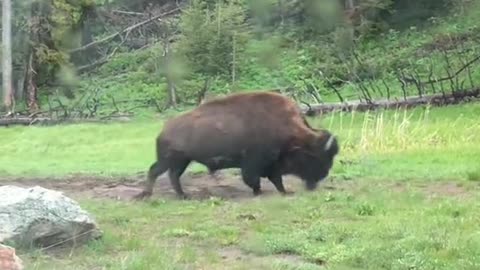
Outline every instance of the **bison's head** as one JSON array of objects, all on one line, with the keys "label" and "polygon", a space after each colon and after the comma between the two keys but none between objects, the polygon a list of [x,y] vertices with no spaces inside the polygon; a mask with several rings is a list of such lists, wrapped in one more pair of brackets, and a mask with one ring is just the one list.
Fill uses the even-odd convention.
[{"label": "bison's head", "polygon": [[336,137],[328,131],[324,130],[317,130],[314,135],[305,140],[300,147],[297,146],[290,154],[287,159],[288,166],[288,170],[292,173],[297,175],[304,180],[307,190],[314,190],[320,181],[327,177],[332,166],[335,157],[339,151],[339,146]]}]

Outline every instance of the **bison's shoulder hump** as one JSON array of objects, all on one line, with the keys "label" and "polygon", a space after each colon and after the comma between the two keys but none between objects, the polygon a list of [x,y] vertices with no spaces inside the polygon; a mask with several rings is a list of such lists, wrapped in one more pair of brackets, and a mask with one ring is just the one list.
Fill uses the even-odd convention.
[{"label": "bison's shoulder hump", "polygon": [[227,96],[210,100],[197,107],[199,109],[212,107],[225,106],[263,106],[280,106],[279,108],[275,107],[270,109],[281,109],[285,107],[289,107],[296,106],[296,104],[293,100],[288,97],[278,93],[269,91],[258,91],[254,92],[250,92],[238,93],[231,94]]}]

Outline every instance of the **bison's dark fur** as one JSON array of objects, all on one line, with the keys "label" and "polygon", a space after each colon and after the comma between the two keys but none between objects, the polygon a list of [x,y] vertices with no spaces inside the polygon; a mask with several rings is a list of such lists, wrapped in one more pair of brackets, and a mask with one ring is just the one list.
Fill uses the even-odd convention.
[{"label": "bison's dark fur", "polygon": [[252,189],[255,195],[261,194],[260,177],[267,177],[280,193],[286,193],[282,180],[282,175],[293,174],[303,179],[308,190],[314,190],[318,182],[327,176],[339,149],[336,137],[326,130],[317,130],[310,127],[297,106],[292,100],[282,95],[270,92],[249,93],[235,94],[222,98],[211,100],[191,111],[168,121],[156,141],[157,160],[150,167],[145,188],[136,198],[151,196],[156,178],[168,170],[171,183],[176,193],[181,197],[186,197],[182,189],[179,178],[192,160],[204,164],[211,172],[227,168],[240,168],[243,181]]}]

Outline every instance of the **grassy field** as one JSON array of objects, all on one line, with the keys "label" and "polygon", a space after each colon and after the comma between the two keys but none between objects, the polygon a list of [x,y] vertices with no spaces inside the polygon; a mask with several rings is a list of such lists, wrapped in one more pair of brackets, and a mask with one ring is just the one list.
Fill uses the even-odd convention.
[{"label": "grassy field", "polygon": [[[81,205],[95,216],[105,234],[103,239],[66,252],[32,251],[17,251],[31,269],[327,269],[480,269],[480,165],[480,103],[441,108],[421,108],[405,111],[336,114],[309,120],[312,125],[327,127],[340,137],[342,148],[329,180],[311,194],[298,187],[295,195],[287,197],[272,195],[254,198],[248,193],[241,199],[210,198],[206,200],[180,201],[164,198],[141,202],[78,198]],[[130,123],[101,125],[87,124],[51,127],[17,127],[0,129],[0,177],[63,177],[74,174],[113,176],[132,175],[146,170],[154,158],[154,139],[163,124],[158,120],[143,120]],[[188,169],[193,172],[205,171],[201,165],[193,165]]]}]

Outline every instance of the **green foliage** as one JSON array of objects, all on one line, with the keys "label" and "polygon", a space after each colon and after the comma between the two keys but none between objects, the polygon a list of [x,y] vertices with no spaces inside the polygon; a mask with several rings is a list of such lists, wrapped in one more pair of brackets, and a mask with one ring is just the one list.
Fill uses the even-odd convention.
[{"label": "green foliage", "polygon": [[208,3],[200,0],[194,0],[182,15],[180,28],[182,33],[182,37],[177,45],[177,54],[179,58],[181,57],[188,67],[190,72],[202,74],[210,76],[220,76],[231,75],[235,59],[234,58],[240,59],[244,50],[245,45],[249,37],[247,26],[245,23],[245,10],[240,1],[229,1],[225,3],[222,1],[217,1],[214,8],[209,8]]},{"label": "green foliage", "polygon": [[78,35],[72,34],[74,27],[78,24],[82,14],[83,3],[79,2],[74,2],[62,0],[52,0],[52,12],[49,17],[49,22],[56,27],[52,27],[52,38],[58,48],[65,48],[78,47],[80,44]]},{"label": "green foliage", "polygon": [[[75,72],[66,49],[79,46],[80,36],[77,27],[86,9],[102,5],[105,10],[116,9],[120,6],[140,12],[147,0],[132,4],[122,0],[108,1],[84,0],[75,2],[60,0],[43,3],[51,6],[45,26],[52,31],[52,43],[43,42],[36,46],[42,65],[38,72],[43,93],[55,92],[46,83],[82,80],[76,83],[69,83],[67,87],[77,95],[83,95],[93,80],[98,85],[106,85],[106,91],[119,99],[145,97],[149,93],[163,103],[166,96],[166,75],[171,76],[175,82],[180,105],[192,104],[206,80],[210,80],[210,91],[219,94],[243,90],[295,87],[291,94],[309,102],[317,102],[308,91],[314,85],[323,101],[338,101],[328,82],[333,83],[346,99],[361,97],[360,84],[382,87],[381,92],[370,93],[375,97],[384,97],[386,93],[385,82],[389,85],[392,97],[402,97],[403,93],[395,74],[401,69],[412,72],[414,68],[426,79],[428,68],[433,64],[437,78],[446,75],[442,52],[432,48],[443,45],[454,48],[444,40],[460,40],[459,46],[471,47],[464,56],[466,60],[476,54],[478,47],[476,43],[478,4],[472,3],[466,6],[465,1],[458,1],[453,6],[451,1],[390,1],[385,0],[355,1],[364,20],[349,26],[339,4],[345,1],[317,1],[277,0],[255,1],[237,0],[233,1],[197,0],[188,3],[178,18],[166,18],[157,33],[149,33],[152,38],[163,37],[157,43],[139,51],[132,51],[123,46],[119,48],[116,55],[98,69],[79,78],[74,76]],[[435,17],[415,23],[415,27],[405,29],[391,19],[413,11],[414,6],[429,10],[429,14]],[[164,37],[178,31],[181,39],[171,44],[168,69],[164,55]],[[26,15],[16,20],[18,26],[26,27]],[[113,48],[119,45],[118,41],[111,41],[102,46]],[[445,4],[451,12],[450,16],[443,16]],[[416,90],[412,85],[407,88],[408,94],[414,94]],[[107,35],[104,30],[96,29],[96,34]],[[15,59],[25,59],[17,50]],[[480,74],[473,74],[473,82],[480,78]],[[28,6],[18,2],[16,8]],[[21,46],[22,40],[17,38],[16,45]],[[27,14],[26,9],[18,13],[23,15]],[[406,24],[411,24],[410,19],[405,19]],[[181,24],[175,26],[177,19]]]}]

